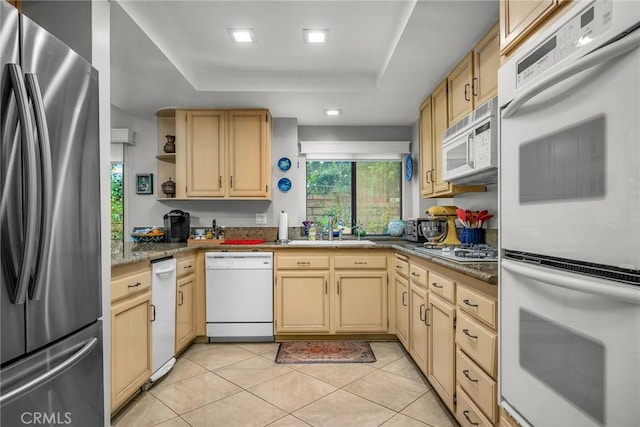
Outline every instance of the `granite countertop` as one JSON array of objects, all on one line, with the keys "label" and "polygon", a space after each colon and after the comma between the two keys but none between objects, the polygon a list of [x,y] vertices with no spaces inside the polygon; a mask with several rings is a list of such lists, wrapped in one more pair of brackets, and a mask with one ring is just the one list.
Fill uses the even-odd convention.
[{"label": "granite countertop", "polygon": [[335,244],[309,245],[291,245],[269,242],[257,245],[227,245],[221,246],[219,241],[215,242],[205,242],[192,244],[180,243],[176,244],[158,243],[149,243],[143,244],[127,242],[116,252],[112,252],[112,267],[129,264],[146,260],[152,260],[177,254],[205,249],[234,250],[280,250],[285,249],[289,250],[334,248],[357,249],[394,249],[405,255],[409,255],[426,260],[493,285],[498,285],[498,263],[459,263],[431,256],[427,254],[418,252],[412,249],[418,244],[403,240],[402,239],[375,239],[375,245],[354,243],[347,246],[341,246],[338,240]]}]

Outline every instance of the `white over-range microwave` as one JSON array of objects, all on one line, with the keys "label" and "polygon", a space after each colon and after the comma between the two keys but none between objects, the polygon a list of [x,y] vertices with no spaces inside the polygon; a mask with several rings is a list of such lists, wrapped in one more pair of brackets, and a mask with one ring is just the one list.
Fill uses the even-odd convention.
[{"label": "white over-range microwave", "polygon": [[445,131],[442,148],[442,174],[443,180],[457,184],[474,184],[485,185],[497,182],[497,154],[498,150],[497,125],[497,97],[494,97],[454,124]]}]

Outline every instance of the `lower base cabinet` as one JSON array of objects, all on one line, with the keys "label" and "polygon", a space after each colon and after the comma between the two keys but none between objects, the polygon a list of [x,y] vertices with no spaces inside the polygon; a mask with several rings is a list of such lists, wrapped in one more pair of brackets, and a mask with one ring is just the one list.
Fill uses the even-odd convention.
[{"label": "lower base cabinet", "polygon": [[330,329],[329,304],[329,271],[319,270],[321,271],[285,271],[276,273],[275,294],[276,301],[275,320],[275,333],[329,333]]},{"label": "lower base cabinet", "polygon": [[355,272],[342,272],[336,273],[336,301],[334,313],[335,317],[335,332],[346,333],[360,333],[375,332],[386,333],[388,328],[387,317],[387,271],[380,272],[376,271],[369,272],[357,271]]},{"label": "lower base cabinet", "polygon": [[409,352],[415,362],[426,376],[428,373],[428,329],[426,320],[428,303],[428,294],[426,289],[411,282],[410,289],[410,345]]},{"label": "lower base cabinet", "polygon": [[454,412],[455,374],[455,310],[453,306],[436,295],[430,294],[428,301],[428,312],[427,316],[428,328],[428,343],[429,357],[427,378],[450,410]]},{"label": "lower base cabinet", "polygon": [[486,418],[473,402],[459,386],[456,389],[457,402],[455,415],[462,427],[490,427],[494,425]]},{"label": "lower base cabinet", "polygon": [[175,354],[179,353],[184,348],[189,345],[196,335],[196,322],[195,299],[196,292],[195,285],[194,274],[189,275],[177,279],[176,313]]},{"label": "lower base cabinet", "polygon": [[124,403],[131,396],[150,378],[152,369],[151,348],[151,292],[147,292],[130,297],[112,305],[111,310],[111,327],[112,333],[111,350],[112,354],[111,361],[111,408],[112,412]]}]

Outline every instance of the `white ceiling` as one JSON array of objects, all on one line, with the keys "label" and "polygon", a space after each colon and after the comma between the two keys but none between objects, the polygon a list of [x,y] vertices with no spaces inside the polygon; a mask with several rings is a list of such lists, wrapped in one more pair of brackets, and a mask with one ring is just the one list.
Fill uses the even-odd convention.
[{"label": "white ceiling", "polygon": [[[417,120],[419,104],[498,18],[498,0],[429,0],[407,1],[402,0],[280,1],[212,1],[119,0],[112,4],[111,22],[112,104],[126,112],[147,116],[164,107],[269,108],[274,117],[297,117],[299,125],[410,125]],[[248,27],[256,32],[257,43],[249,45],[232,43],[227,28]],[[301,30],[308,29],[329,29],[329,43],[322,45],[304,44]],[[325,117],[324,110],[328,108],[340,108],[343,114],[338,117]]]}]

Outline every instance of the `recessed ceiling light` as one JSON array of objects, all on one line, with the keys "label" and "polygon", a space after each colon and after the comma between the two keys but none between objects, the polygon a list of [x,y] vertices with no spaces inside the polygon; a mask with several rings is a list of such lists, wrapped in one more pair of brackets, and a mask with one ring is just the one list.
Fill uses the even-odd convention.
[{"label": "recessed ceiling light", "polygon": [[326,108],[325,113],[327,116],[337,116],[341,115],[341,110],[339,109],[327,109]]},{"label": "recessed ceiling light", "polygon": [[303,29],[303,38],[305,43],[326,43],[328,40],[328,34],[329,30],[327,29],[314,30],[310,29]]},{"label": "recessed ceiling light", "polygon": [[234,42],[241,43],[252,43],[256,41],[255,32],[251,29],[229,28],[228,31]]}]

